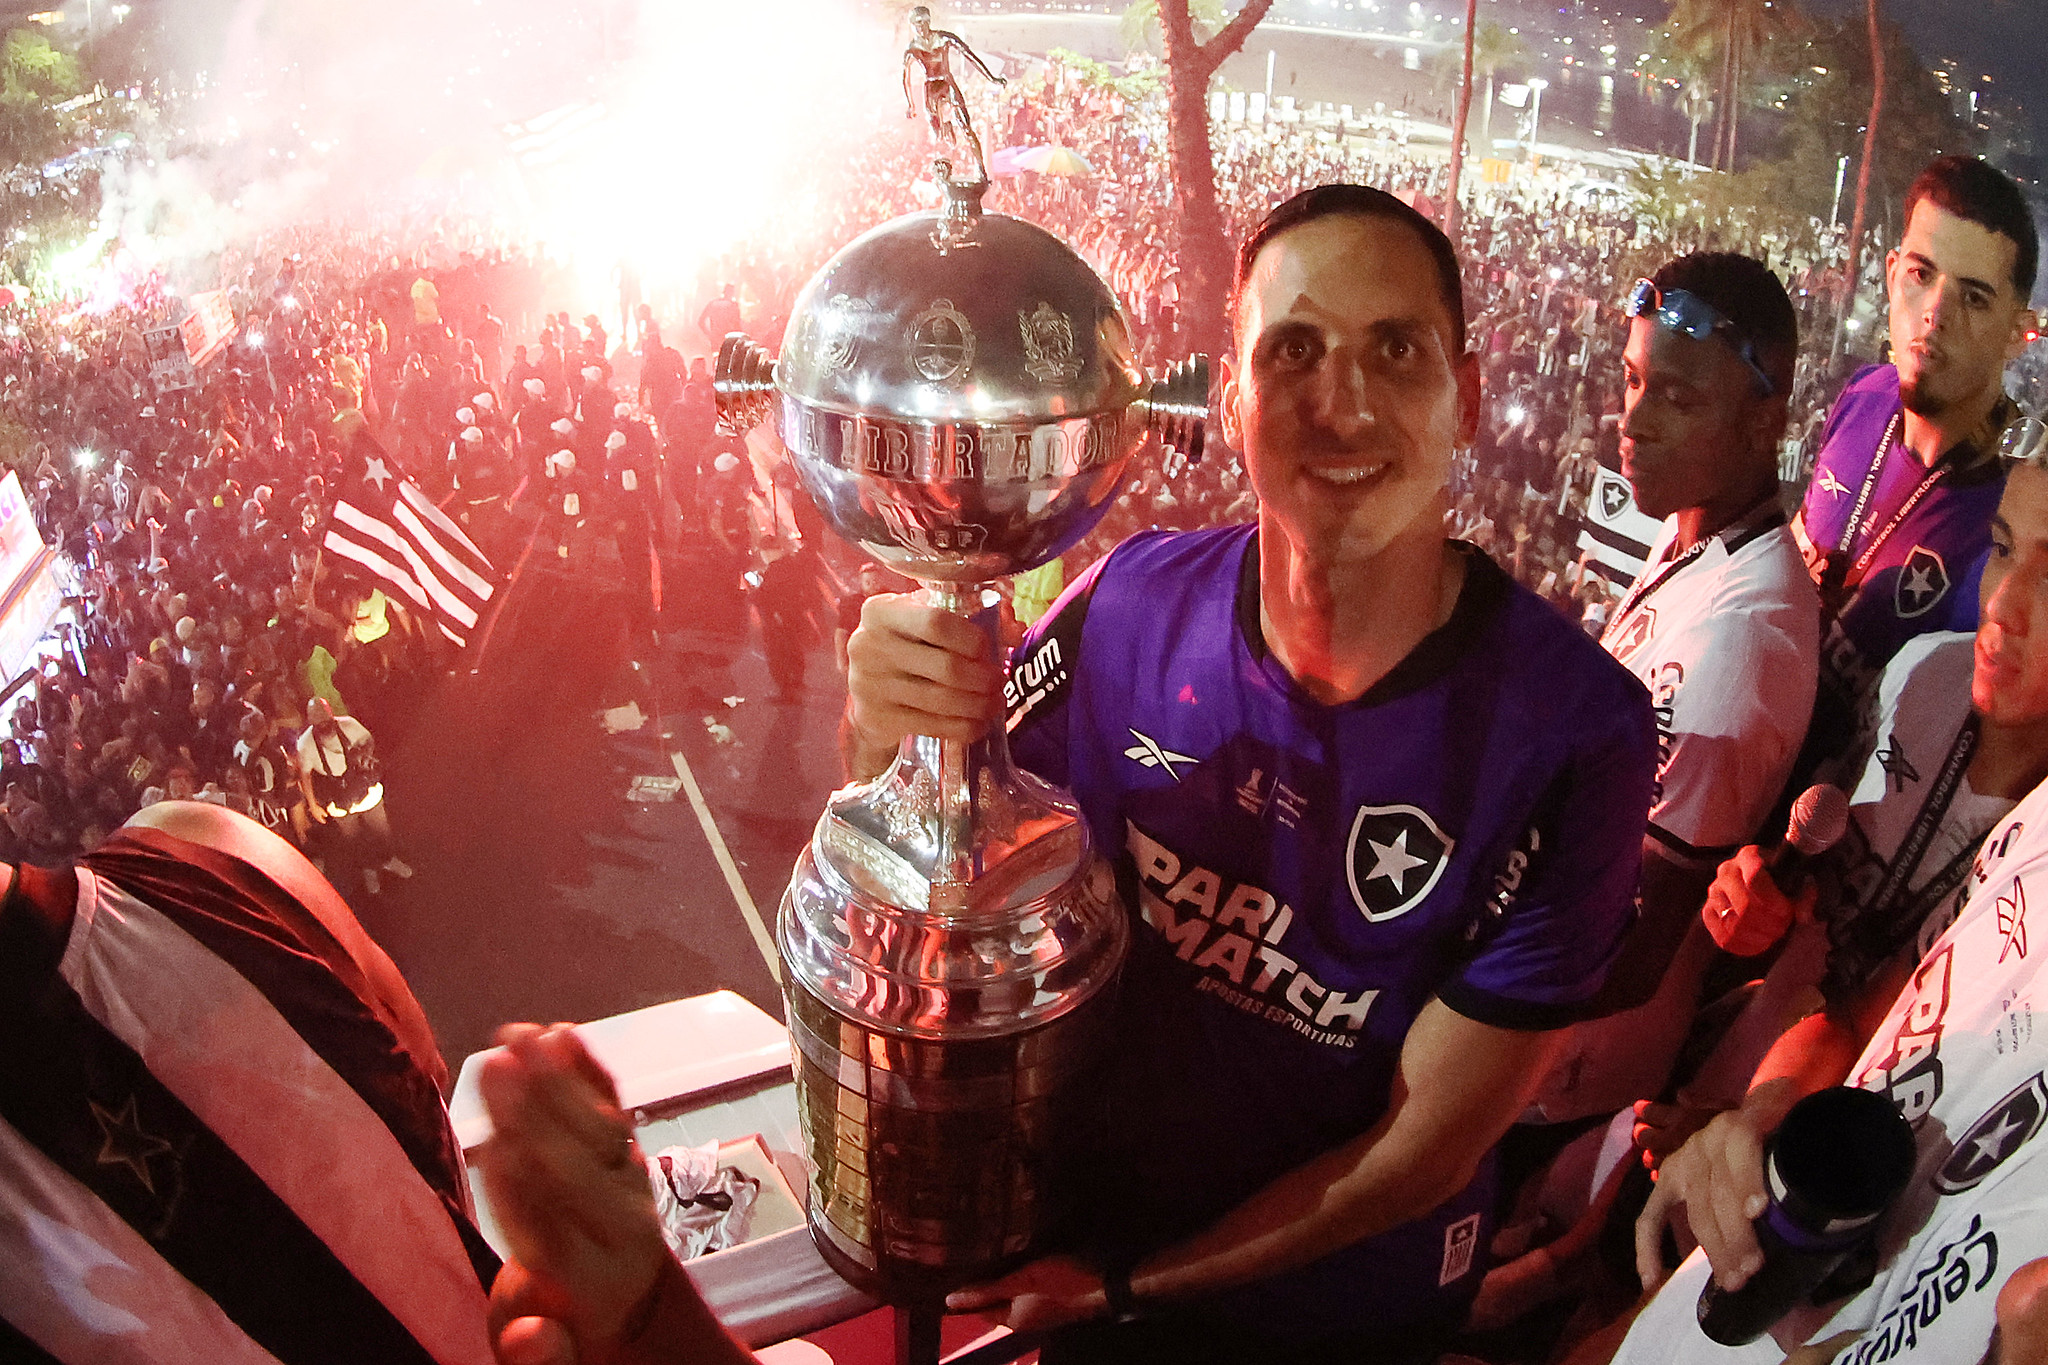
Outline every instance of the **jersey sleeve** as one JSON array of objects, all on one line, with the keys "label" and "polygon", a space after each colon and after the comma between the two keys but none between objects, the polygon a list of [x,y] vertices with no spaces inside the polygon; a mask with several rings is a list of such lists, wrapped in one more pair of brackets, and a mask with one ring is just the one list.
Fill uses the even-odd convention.
[{"label": "jersey sleeve", "polygon": [[1590,706],[1579,712],[1583,736],[1542,797],[1516,856],[1490,890],[1504,908],[1489,937],[1437,993],[1446,1005],[1476,1022],[1518,1030],[1550,1030],[1587,1017],[1635,913],[1645,822],[1654,780],[1657,740],[1648,697],[1630,678],[1628,691],[1613,689],[1599,715]]},{"label": "jersey sleeve", "polygon": [[1069,709],[1073,701],[1087,615],[1101,571],[1109,558],[1105,555],[1068,586],[1025,636],[1012,655],[1004,689],[1008,732],[1013,758],[1026,769],[1059,786],[1068,783]]},{"label": "jersey sleeve", "polygon": [[1817,681],[1817,619],[1794,620],[1791,609],[1771,612],[1716,612],[1708,623],[1729,626],[1690,655],[1691,664],[1672,696],[1669,747],[1658,772],[1658,792],[1649,817],[1649,838],[1670,860],[1692,866],[1714,866],[1756,837],[1759,826],[1780,793],[1807,729]]},{"label": "jersey sleeve", "polygon": [[1983,576],[1988,563],[1991,548],[1987,545],[1977,556],[1959,580],[1950,602],[1944,629],[1948,631],[1975,633],[1980,623],[1981,589]]}]

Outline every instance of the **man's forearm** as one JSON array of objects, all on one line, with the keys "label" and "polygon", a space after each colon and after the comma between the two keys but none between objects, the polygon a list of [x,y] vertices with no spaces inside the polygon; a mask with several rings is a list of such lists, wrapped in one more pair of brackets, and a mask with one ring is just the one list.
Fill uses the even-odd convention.
[{"label": "man's forearm", "polygon": [[1801,1098],[1845,1082],[1864,1044],[1841,1020],[1822,1012],[1806,1017],[1780,1037],[1760,1063],[1740,1108],[1753,1119],[1761,1135],[1773,1131],[1789,1109]]},{"label": "man's forearm", "polygon": [[1144,1261],[1132,1274],[1133,1293],[1141,1299],[1183,1300],[1206,1292],[1283,1273],[1423,1215],[1462,1189],[1471,1177],[1473,1166],[1409,1161],[1392,1149],[1383,1125],[1356,1142],[1334,1150],[1280,1178],[1194,1238]]},{"label": "man's forearm", "polygon": [[1371,1130],[1279,1177],[1194,1238],[1151,1257],[1135,1269],[1131,1286],[1139,1298],[1179,1299],[1286,1272],[1428,1213],[1465,1187],[1481,1161],[1528,1102],[1558,1054],[1566,1032],[1526,1033],[1477,1024],[1433,1000],[1410,1028],[1387,1114]]}]

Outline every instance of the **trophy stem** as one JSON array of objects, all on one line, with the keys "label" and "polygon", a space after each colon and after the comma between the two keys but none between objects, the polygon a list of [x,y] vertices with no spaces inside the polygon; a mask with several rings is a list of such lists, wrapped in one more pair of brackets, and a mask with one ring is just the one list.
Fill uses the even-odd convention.
[{"label": "trophy stem", "polygon": [[[931,888],[930,908],[943,913],[957,913],[967,908],[967,889],[981,871],[976,864],[974,831],[975,789],[984,774],[1006,774],[1009,764],[1006,733],[999,724],[985,737],[971,742],[914,736],[906,738],[898,762],[922,763],[934,756],[938,791],[937,865],[942,876]],[[920,580],[930,605],[963,616],[990,638],[991,657],[1000,646],[995,632],[996,616],[980,607],[984,584],[967,585]]]}]

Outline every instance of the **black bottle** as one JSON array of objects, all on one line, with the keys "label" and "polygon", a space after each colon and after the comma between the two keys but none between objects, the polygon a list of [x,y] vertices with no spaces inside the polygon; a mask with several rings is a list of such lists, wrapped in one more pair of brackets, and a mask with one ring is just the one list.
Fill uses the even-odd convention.
[{"label": "black bottle", "polygon": [[1764,1258],[1762,1267],[1737,1291],[1724,1291],[1711,1279],[1700,1294],[1696,1313],[1703,1332],[1720,1345],[1737,1346],[1754,1340],[1807,1298],[1858,1244],[1912,1176],[1917,1152],[1911,1127],[1888,1099],[1869,1091],[1840,1086],[1805,1097],[1792,1108],[1766,1148],[1765,1165],[1769,1204],[1753,1224]]}]

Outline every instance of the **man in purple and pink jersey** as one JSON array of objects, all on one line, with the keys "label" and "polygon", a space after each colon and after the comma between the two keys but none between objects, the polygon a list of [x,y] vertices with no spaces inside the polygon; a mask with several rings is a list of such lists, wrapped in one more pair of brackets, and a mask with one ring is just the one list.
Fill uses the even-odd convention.
[{"label": "man in purple and pink jersey", "polygon": [[[1494,1147],[1552,1061],[1563,1029],[1586,1014],[1631,919],[1657,746],[1648,697],[1626,670],[1483,555],[1443,534],[1452,453],[1475,439],[1481,401],[1453,249],[1435,226],[1390,195],[1341,184],[1308,191],[1272,212],[1240,249],[1221,421],[1260,499],[1257,525],[1132,537],[1080,578],[1024,640],[1010,673],[1009,724],[1018,760],[1076,793],[1096,843],[1110,856],[1136,927],[1116,1024],[1108,1147],[1091,1173],[1086,1225],[1071,1250],[953,1299],[956,1309],[1002,1308],[1015,1328],[1056,1328],[1045,1362],[1435,1358],[1485,1271]],[[880,772],[905,734],[971,737],[1001,715],[1003,672],[974,627],[909,598],[875,597],[851,643],[846,750],[855,777]]]},{"label": "man in purple and pink jersey", "polygon": [[1907,193],[1905,235],[1885,260],[1892,364],[1869,367],[1852,376],[1829,415],[1817,461],[1794,529],[1824,602],[1820,697],[1794,783],[1844,754],[1873,680],[1906,640],[1929,631],[1975,629],[1975,581],[1989,548],[1989,524],[2004,487],[1999,440],[2018,411],[2003,389],[2003,368],[2027,346],[2038,322],[2029,304],[2038,264],[2038,238],[2031,211],[2013,182],[1980,159],[1946,155],[1927,166]]}]

